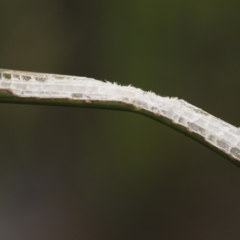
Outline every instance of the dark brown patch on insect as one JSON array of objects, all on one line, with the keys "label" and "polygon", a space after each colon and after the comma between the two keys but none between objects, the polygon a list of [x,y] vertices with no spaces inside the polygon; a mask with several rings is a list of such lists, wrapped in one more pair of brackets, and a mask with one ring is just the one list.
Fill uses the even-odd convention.
[{"label": "dark brown patch on insect", "polygon": [[5,73],[3,73],[2,76],[7,79],[11,79],[11,74]]},{"label": "dark brown patch on insect", "polygon": [[233,147],[230,152],[232,153],[230,154],[233,154],[236,158],[240,159],[240,150],[238,149],[239,148]]},{"label": "dark brown patch on insect", "polygon": [[29,76],[23,75],[22,78],[23,80],[28,81],[32,78]]},{"label": "dark brown patch on insect", "polygon": [[35,80],[42,82],[44,82],[46,79],[47,78],[41,77],[36,77]]}]

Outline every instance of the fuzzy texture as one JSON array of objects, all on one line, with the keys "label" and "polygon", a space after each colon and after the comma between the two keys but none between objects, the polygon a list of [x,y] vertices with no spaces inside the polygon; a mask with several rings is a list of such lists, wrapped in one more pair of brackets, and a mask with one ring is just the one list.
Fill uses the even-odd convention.
[{"label": "fuzzy texture", "polygon": [[180,125],[188,131],[193,132],[199,135],[206,141],[238,162],[240,162],[240,130],[236,127],[223,121],[196,107],[182,100],[176,98],[162,97],[150,92],[146,92],[140,89],[130,86],[121,86],[108,82],[104,82],[90,78],[69,76],[50,74],[46,74],[5,70],[0,70],[0,90],[6,90],[15,96],[22,98],[53,99],[63,99],[91,101],[108,102],[120,102],[134,107],[139,109],[143,109],[156,115],[165,117],[175,124]]}]

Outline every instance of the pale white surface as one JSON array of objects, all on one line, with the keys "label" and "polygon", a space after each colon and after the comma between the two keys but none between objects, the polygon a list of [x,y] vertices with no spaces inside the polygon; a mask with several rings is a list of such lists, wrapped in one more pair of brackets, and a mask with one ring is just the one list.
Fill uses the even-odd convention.
[{"label": "pale white surface", "polygon": [[176,98],[162,97],[150,92],[146,92],[131,86],[122,86],[89,78],[37,73],[15,71],[9,70],[0,70],[0,89],[6,90],[10,91],[13,95],[23,98],[32,97],[30,98],[61,99],[81,100],[92,101],[100,101],[104,102],[111,101],[121,102],[137,108],[146,110],[155,114],[163,116],[169,119],[174,123],[181,125],[189,131],[194,132],[198,134],[211,144],[235,159],[240,161],[240,130],[236,127],[223,121],[184,101]]}]

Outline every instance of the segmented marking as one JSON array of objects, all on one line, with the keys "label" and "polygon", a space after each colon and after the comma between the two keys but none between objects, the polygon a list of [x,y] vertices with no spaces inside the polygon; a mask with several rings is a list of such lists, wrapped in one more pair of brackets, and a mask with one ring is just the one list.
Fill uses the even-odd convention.
[{"label": "segmented marking", "polygon": [[104,82],[90,78],[38,73],[24,72],[9,70],[0,70],[0,90],[5,90],[9,91],[15,96],[22,98],[55,99],[84,100],[90,102],[94,101],[105,102],[120,102],[134,107],[138,109],[142,109],[170,120],[175,124],[182,126],[189,132],[193,132],[202,137],[207,142],[216,148],[220,150],[239,162],[240,160],[240,129],[221,120],[181,99],[159,96],[151,92],[146,92],[140,89],[130,86],[121,86],[114,83]]}]

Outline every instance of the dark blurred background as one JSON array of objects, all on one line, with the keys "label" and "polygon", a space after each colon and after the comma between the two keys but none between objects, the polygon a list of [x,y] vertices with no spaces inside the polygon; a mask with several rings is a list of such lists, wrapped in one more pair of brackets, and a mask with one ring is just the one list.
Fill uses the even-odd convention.
[{"label": "dark blurred background", "polygon": [[[136,114],[115,111],[60,107],[0,104],[0,239],[8,240],[73,239],[89,240],[116,239],[149,239],[184,239],[239,239],[240,235],[240,169],[220,156],[183,135],[159,123]],[[240,49],[240,1],[229,0],[221,1],[213,0],[203,1],[153,0],[145,1],[121,0],[63,1],[50,0],[32,1],[0,0],[0,68],[84,76],[116,82],[123,85],[129,84],[167,96],[177,96],[235,125],[240,125],[239,103]]]}]

